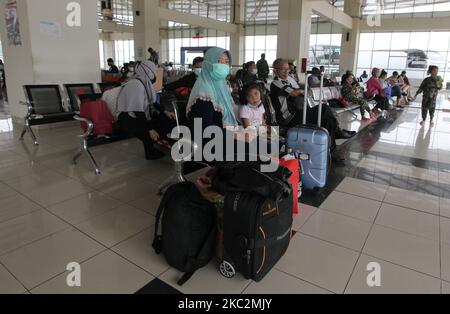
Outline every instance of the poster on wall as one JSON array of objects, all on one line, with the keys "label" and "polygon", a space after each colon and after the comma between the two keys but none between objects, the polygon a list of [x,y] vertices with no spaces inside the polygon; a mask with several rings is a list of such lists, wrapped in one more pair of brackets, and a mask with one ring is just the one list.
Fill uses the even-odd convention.
[{"label": "poster on wall", "polygon": [[41,21],[40,24],[40,31],[41,33],[51,37],[58,38],[62,37],[62,33],[61,24],[59,23],[48,21]]},{"label": "poster on wall", "polygon": [[6,27],[7,31],[8,43],[9,46],[18,46],[22,45],[21,36],[20,32],[19,21],[17,9],[17,0],[6,0],[5,11]]}]

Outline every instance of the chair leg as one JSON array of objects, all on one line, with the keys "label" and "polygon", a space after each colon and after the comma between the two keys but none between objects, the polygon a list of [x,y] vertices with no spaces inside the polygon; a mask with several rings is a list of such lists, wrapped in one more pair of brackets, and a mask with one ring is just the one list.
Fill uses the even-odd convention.
[{"label": "chair leg", "polygon": [[29,132],[33,140],[35,146],[39,145],[37,138],[34,133],[31,127],[27,116],[24,120],[24,125],[20,138],[20,140],[23,140],[26,133]]},{"label": "chair leg", "polygon": [[163,184],[159,187],[158,194],[158,195],[162,196],[166,191],[169,187],[178,183],[186,182],[187,180],[184,176],[183,174],[184,170],[184,163],[183,161],[175,162],[175,173],[163,182]]},{"label": "chair leg", "polygon": [[27,126],[29,132],[34,142],[34,145],[38,146],[39,144],[39,143],[36,136],[35,135],[31,127],[29,126]]},{"label": "chair leg", "polygon": [[100,176],[101,172],[93,156],[88,148],[83,150],[85,151],[84,152],[87,156],[90,162],[94,168],[95,170],[95,174]]},{"label": "chair leg", "polygon": [[88,144],[86,139],[83,139],[82,142],[82,146],[78,153],[74,156],[72,160],[74,165],[76,165],[78,160],[81,156],[83,154],[85,154],[93,167],[94,167],[96,176],[101,174],[101,172],[91,152],[90,152]]}]

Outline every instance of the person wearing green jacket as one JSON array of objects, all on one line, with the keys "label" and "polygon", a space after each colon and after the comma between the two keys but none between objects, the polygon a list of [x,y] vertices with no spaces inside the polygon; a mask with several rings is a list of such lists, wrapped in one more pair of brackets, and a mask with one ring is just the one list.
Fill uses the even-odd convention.
[{"label": "person wearing green jacket", "polygon": [[429,67],[428,73],[429,77],[425,78],[415,96],[415,99],[419,94],[423,93],[422,108],[422,120],[420,124],[423,126],[427,120],[428,112],[430,115],[430,125],[434,127],[434,120],[436,105],[437,97],[440,91],[443,87],[443,81],[442,77],[438,76],[439,68],[433,65]]}]

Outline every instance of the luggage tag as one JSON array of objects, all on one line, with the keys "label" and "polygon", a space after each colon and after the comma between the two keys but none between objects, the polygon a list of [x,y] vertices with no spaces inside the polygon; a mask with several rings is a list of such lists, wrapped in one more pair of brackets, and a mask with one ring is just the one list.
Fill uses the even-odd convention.
[{"label": "luggage tag", "polygon": [[312,108],[316,107],[319,104],[317,103],[316,103],[314,99],[310,96],[308,96],[308,99],[307,97],[309,107]]}]

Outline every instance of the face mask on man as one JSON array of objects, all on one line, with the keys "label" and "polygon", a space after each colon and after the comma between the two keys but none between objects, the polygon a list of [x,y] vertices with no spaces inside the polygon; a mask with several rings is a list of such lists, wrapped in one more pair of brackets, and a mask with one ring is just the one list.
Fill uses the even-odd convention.
[{"label": "face mask on man", "polygon": [[257,75],[257,69],[253,69],[252,72],[253,75]]},{"label": "face mask on man", "polygon": [[226,64],[215,63],[217,64],[213,64],[213,70],[211,74],[213,79],[218,81],[226,79],[230,73],[230,67]]},{"label": "face mask on man", "polygon": [[193,71],[196,75],[198,77],[201,75],[202,69],[203,68],[195,68]]}]

